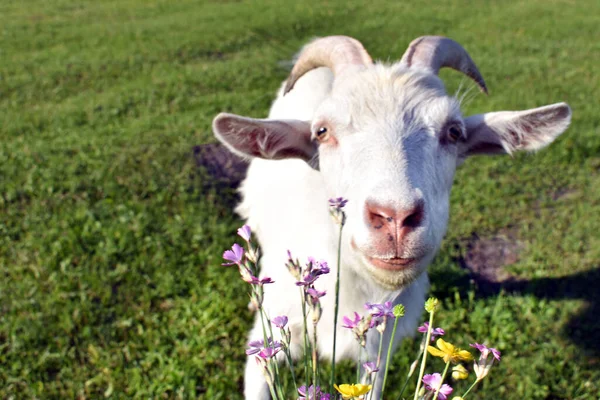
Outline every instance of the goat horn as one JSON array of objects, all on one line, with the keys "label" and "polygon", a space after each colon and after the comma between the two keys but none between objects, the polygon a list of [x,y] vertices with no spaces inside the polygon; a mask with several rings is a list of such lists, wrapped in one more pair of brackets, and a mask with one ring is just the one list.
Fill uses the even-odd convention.
[{"label": "goat horn", "polygon": [[300,55],[289,76],[284,90],[284,94],[288,93],[294,86],[297,80],[306,73],[311,70],[322,66],[329,67],[336,76],[341,70],[349,65],[368,65],[372,63],[372,59],[359,41],[350,37],[344,36],[330,36],[323,38],[317,39],[305,46],[302,50]]},{"label": "goat horn", "polygon": [[412,41],[401,59],[401,64],[410,67],[415,66],[429,69],[437,74],[442,67],[449,67],[465,74],[477,83],[479,87],[484,93],[488,93],[486,85],[484,80],[473,61],[465,49],[458,43],[448,38],[439,36],[423,36]]}]

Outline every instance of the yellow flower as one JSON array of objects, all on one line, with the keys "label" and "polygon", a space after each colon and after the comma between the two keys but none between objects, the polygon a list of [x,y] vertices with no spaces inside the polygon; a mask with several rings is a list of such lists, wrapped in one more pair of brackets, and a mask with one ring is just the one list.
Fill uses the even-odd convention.
[{"label": "yellow flower", "polygon": [[465,367],[461,364],[458,364],[452,368],[452,378],[455,380],[463,380],[467,378],[468,376],[468,372]]},{"label": "yellow flower", "polygon": [[343,384],[339,386],[336,384],[334,384],[335,389],[342,394],[342,399],[357,399],[371,390],[372,385],[357,384]]},{"label": "yellow flower", "polygon": [[444,362],[449,363],[447,362],[457,363],[460,361],[470,361],[474,359],[470,352],[457,348],[452,344],[447,342],[440,338],[436,342],[437,348],[430,346],[427,347],[428,352],[432,355],[438,357],[443,358]]},{"label": "yellow flower", "polygon": [[463,397],[458,396],[454,396],[452,400],[464,400]]}]

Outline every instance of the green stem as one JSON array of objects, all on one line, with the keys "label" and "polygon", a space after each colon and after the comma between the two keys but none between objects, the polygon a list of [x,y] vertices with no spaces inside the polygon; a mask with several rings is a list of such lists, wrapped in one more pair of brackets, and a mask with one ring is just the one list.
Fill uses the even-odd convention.
[{"label": "green stem", "polygon": [[475,380],[475,381],[467,390],[462,396],[464,399],[467,395],[480,380],[478,379]]},{"label": "green stem", "polygon": [[317,342],[317,325],[315,322],[313,325],[314,330],[313,333],[312,361],[313,365],[312,364],[313,374],[313,383],[316,388],[319,384],[318,379],[318,365]]},{"label": "green stem", "polygon": [[438,396],[444,380],[446,376],[450,363],[450,361],[449,360],[446,364],[442,377],[438,386],[436,389],[436,391],[433,400],[437,400]]},{"label": "green stem", "polygon": [[[273,399],[277,399],[276,392],[275,393],[274,383],[272,379],[271,379],[268,380],[268,385]],[[271,377],[272,378],[273,374],[272,375],[270,366],[266,367],[268,368],[267,375],[268,373]]]},{"label": "green stem", "polygon": [[337,327],[339,304],[340,273],[341,267],[341,246],[343,223],[341,223],[340,226],[338,243],[337,266],[337,275],[335,289],[335,297],[334,320],[333,345],[332,362],[332,366],[330,382],[330,390],[334,391],[335,375],[336,357]]},{"label": "green stem", "polygon": [[387,379],[389,366],[390,362],[392,348],[393,342],[395,335],[399,318],[400,317],[396,317],[394,321],[394,324],[391,337],[390,338],[387,353],[386,363],[382,388],[382,393],[381,391],[382,397],[385,392],[386,383]]},{"label": "green stem", "polygon": [[[286,357],[290,370],[295,390],[296,390],[297,393],[297,383],[294,370],[293,361],[291,356],[291,352],[289,348],[290,343],[286,343],[284,350]],[[285,330],[282,328],[280,329],[282,338],[285,338],[286,336]]]},{"label": "green stem", "polygon": [[356,381],[358,384],[360,377],[360,369],[362,354],[363,347],[359,344],[359,351],[357,364],[356,373]]},{"label": "green stem", "polygon": [[[425,346],[423,353],[423,357],[421,363],[419,375],[416,389],[413,400],[417,400],[419,391],[421,386],[421,382],[423,377],[426,364],[427,355],[428,353]],[[433,324],[434,315],[436,310],[432,310],[430,314],[429,323],[426,339],[426,347],[430,341]]]},{"label": "green stem", "polygon": [[305,375],[305,379],[308,379],[309,375],[309,369],[308,365],[309,363],[309,359],[308,355],[310,351],[308,336],[308,333],[306,317],[306,308],[304,288],[302,287],[299,289],[301,290],[302,306],[303,320],[304,330],[303,334],[304,338],[304,353]]},{"label": "green stem", "polygon": [[[380,338],[378,352],[376,366],[378,370],[380,365],[381,360],[381,356],[383,343],[383,336],[384,332],[380,332]],[[377,380],[378,373],[376,373],[373,380],[373,389],[375,386],[375,384]],[[386,324],[387,317],[384,316],[384,322],[382,323]],[[373,391],[372,391],[370,396],[371,400],[373,399]]]}]

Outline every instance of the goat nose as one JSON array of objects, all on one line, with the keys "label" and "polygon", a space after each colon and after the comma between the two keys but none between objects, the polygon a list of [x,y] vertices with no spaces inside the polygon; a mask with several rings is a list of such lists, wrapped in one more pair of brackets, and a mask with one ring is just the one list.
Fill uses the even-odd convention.
[{"label": "goat nose", "polygon": [[384,230],[389,234],[392,234],[397,241],[416,228],[420,226],[424,218],[424,201],[417,201],[413,207],[398,209],[380,205],[372,202],[366,202],[366,214],[367,222],[371,230],[375,233]]}]

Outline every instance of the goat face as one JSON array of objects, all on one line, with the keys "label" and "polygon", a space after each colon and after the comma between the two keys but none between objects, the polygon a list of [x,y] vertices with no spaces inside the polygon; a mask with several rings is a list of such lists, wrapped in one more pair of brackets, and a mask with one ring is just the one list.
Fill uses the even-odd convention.
[{"label": "goat face", "polygon": [[317,110],[311,125],[312,139],[318,142],[318,164],[330,197],[342,196],[350,200],[346,206],[347,220],[344,236],[348,241],[351,257],[359,262],[351,263],[363,277],[366,273],[384,287],[395,289],[411,281],[425,269],[438,249],[447,227],[450,189],[458,160],[458,142],[464,135],[465,128],[457,100],[446,95],[442,82],[436,76],[392,67],[376,66],[372,68],[348,71],[336,80],[329,97]]},{"label": "goat face", "polygon": [[458,100],[448,95],[437,73],[441,66],[449,66],[466,73],[485,91],[485,84],[471,59],[457,43],[445,38],[427,37],[415,40],[400,63],[389,66],[370,63],[370,58],[359,43],[349,38],[332,37],[318,40],[305,48],[288,81],[286,90],[291,90],[299,76],[316,67],[314,61],[337,57],[338,61],[327,59],[322,63],[334,71],[335,77],[330,93],[317,105],[311,121],[289,120],[257,120],[223,113],[216,117],[213,126],[216,136],[232,150],[241,155],[271,159],[300,158],[320,170],[328,195],[350,199],[346,207],[347,219],[344,249],[354,262],[348,263],[358,274],[372,279],[384,288],[397,289],[408,284],[424,271],[439,247],[447,227],[450,192],[456,167],[469,155],[484,153],[509,153],[516,150],[535,150],[549,143],[565,130],[570,120],[570,108],[563,103],[520,112],[497,112],[462,118]]}]

